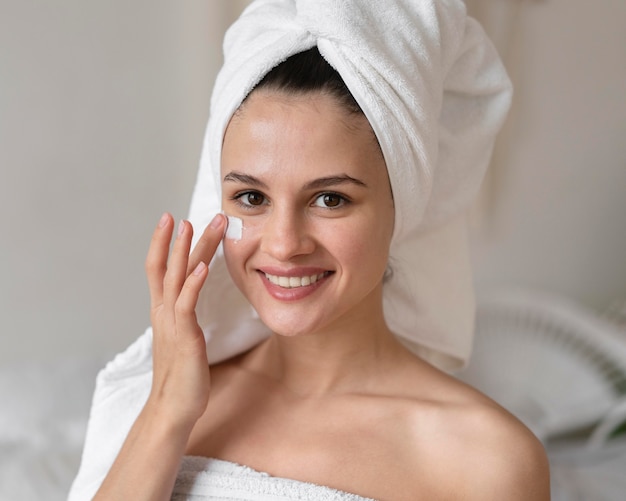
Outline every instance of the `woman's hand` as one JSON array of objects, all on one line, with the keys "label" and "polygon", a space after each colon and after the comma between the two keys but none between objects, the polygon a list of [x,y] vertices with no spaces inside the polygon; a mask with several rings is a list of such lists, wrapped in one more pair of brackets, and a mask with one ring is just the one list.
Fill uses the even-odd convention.
[{"label": "woman's hand", "polygon": [[189,222],[181,221],[171,254],[168,258],[174,223],[171,215],[164,213],[153,235],[146,261],[146,268],[151,298],[151,318],[153,329],[153,377],[151,393],[145,406],[133,424],[120,451],[93,500],[169,500],[180,464],[180,459],[184,455],[191,430],[206,408],[210,388],[209,369],[204,338],[196,319],[195,308],[201,288],[208,274],[207,264],[211,260],[224,234],[226,217],[218,214],[205,230],[191,255],[189,255],[193,230]]},{"label": "woman's hand", "polygon": [[204,337],[196,318],[195,309],[201,288],[208,275],[207,263],[211,260],[224,234],[227,219],[219,213],[205,230],[191,255],[190,251],[193,229],[189,221],[181,221],[177,230],[171,254],[168,258],[174,223],[172,215],[164,214],[153,235],[145,266],[151,295],[151,321],[153,329],[153,363],[154,369],[152,387],[146,408],[154,411],[170,425],[184,428],[189,432],[207,406],[210,387],[210,377]]}]

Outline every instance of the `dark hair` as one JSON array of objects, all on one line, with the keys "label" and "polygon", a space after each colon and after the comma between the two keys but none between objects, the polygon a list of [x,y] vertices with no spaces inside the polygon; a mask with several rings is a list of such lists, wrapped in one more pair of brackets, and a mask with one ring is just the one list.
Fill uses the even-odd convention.
[{"label": "dark hair", "polygon": [[348,112],[353,113],[363,114],[362,110],[339,74],[322,56],[316,46],[303,52],[293,55],[275,67],[257,84],[253,90],[264,89],[280,91],[289,94],[298,94],[317,91],[327,93],[336,99]]}]

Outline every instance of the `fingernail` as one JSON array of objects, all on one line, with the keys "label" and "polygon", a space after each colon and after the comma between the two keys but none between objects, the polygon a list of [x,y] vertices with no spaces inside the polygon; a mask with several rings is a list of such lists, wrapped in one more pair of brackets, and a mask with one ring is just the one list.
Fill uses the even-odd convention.
[{"label": "fingernail", "polygon": [[202,262],[200,262],[195,268],[192,274],[197,276],[200,275],[203,271],[206,265]]},{"label": "fingernail", "polygon": [[158,226],[159,228],[163,228],[167,223],[169,218],[169,214],[168,213],[164,213],[161,217],[159,221]]},{"label": "fingernail", "polygon": [[178,229],[178,236],[180,236],[184,233],[185,227],[185,222],[186,221],[182,220],[179,222]]},{"label": "fingernail", "polygon": [[223,218],[221,214],[218,214],[214,216],[209,225],[212,229],[218,229],[222,224]]}]

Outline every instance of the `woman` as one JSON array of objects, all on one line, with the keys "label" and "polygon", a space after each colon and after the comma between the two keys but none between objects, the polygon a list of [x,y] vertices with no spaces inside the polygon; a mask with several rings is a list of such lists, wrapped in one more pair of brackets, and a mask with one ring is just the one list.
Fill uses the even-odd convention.
[{"label": "woman", "polygon": [[[542,446],[523,425],[496,404],[434,366],[449,368],[466,358],[469,335],[467,273],[459,214],[475,191],[508,102],[508,80],[486,40],[458,2],[388,2],[386,14],[398,32],[390,33],[378,14],[375,2],[256,1],[227,35],[225,65],[216,85],[202,168],[191,214],[201,224],[220,193],[222,214],[215,215],[192,249],[192,223],[181,221],[168,257],[175,221],[166,213],[155,228],[146,263],[151,299],[152,337],[146,336],[100,374],[81,471],[73,489],[74,500],[97,491],[95,499],[549,499],[548,468]],[[242,296],[234,297],[229,284],[235,284]],[[225,262],[232,282],[222,271]]]}]

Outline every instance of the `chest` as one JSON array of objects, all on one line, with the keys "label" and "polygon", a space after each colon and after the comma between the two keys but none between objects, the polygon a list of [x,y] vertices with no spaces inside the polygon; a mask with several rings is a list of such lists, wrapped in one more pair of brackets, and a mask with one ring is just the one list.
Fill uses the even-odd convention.
[{"label": "chest", "polygon": [[[368,497],[387,498],[387,490],[407,486],[407,479],[415,478],[412,463],[409,431],[401,416],[395,415],[378,402],[358,398],[336,399],[291,400],[280,396],[260,392],[236,398],[232,395],[212,399],[207,411],[194,430],[188,445],[187,454],[218,458],[246,465],[275,476],[320,484]],[[403,499],[394,494],[393,499]]]}]

